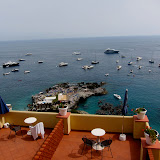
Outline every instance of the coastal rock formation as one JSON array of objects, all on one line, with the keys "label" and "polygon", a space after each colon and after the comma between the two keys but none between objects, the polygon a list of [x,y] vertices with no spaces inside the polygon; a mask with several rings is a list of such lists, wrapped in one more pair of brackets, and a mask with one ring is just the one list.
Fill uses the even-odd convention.
[{"label": "coastal rock formation", "polygon": [[[77,108],[77,104],[82,101],[91,96],[97,96],[107,94],[107,92],[105,88],[102,88],[102,86],[106,83],[102,82],[100,84],[96,83],[90,83],[80,82],[82,83],[73,84],[67,83],[63,83],[55,85],[52,87],[48,89],[46,89],[46,93],[40,92],[39,94],[32,96],[33,106],[31,107],[30,105],[29,110],[40,111],[50,111],[57,110],[57,108],[59,104],[58,96],[59,94],[64,95],[67,97],[64,101],[63,99],[63,103],[68,106],[69,109],[75,109]],[[55,97],[55,99],[49,103],[45,100],[46,98],[47,97]]]}]

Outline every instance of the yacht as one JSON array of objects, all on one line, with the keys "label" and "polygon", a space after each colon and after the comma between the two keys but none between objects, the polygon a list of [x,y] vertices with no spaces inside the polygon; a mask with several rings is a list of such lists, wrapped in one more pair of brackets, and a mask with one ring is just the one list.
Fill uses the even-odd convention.
[{"label": "yacht", "polygon": [[18,69],[14,69],[10,72],[18,72],[20,70]]},{"label": "yacht", "polygon": [[113,94],[115,98],[119,99],[120,101],[121,97],[121,96],[117,94]]},{"label": "yacht", "polygon": [[79,61],[83,60],[83,58],[77,58],[77,61]]},{"label": "yacht", "polygon": [[24,71],[24,74],[30,73],[30,71]]},{"label": "yacht", "polygon": [[123,67],[119,65],[118,67],[117,65],[117,70],[119,70]]},{"label": "yacht", "polygon": [[6,63],[3,63],[3,68],[15,66],[19,66],[19,63],[17,62],[12,62],[10,61]]},{"label": "yacht", "polygon": [[142,59],[142,57],[137,57],[136,60],[138,61]]},{"label": "yacht", "polygon": [[60,64],[59,62],[59,67],[66,66],[68,66],[68,63],[62,62]]},{"label": "yacht", "polygon": [[43,61],[38,61],[38,63],[43,63]]},{"label": "yacht", "polygon": [[74,52],[71,54],[76,55],[80,55],[82,53],[78,52]]},{"label": "yacht", "polygon": [[118,54],[120,52],[118,50],[107,48],[109,49],[106,49],[104,53],[109,54]]},{"label": "yacht", "polygon": [[152,60],[149,60],[149,63],[154,63],[154,60],[150,59]]},{"label": "yacht", "polygon": [[130,61],[129,60],[128,65],[132,65],[133,63],[134,62]]},{"label": "yacht", "polygon": [[109,76],[109,73],[108,73],[106,74],[105,75],[105,76]]},{"label": "yacht", "polygon": [[3,73],[3,75],[9,75],[11,73],[9,72],[7,73]]},{"label": "yacht", "polygon": [[32,53],[27,53],[26,56],[28,56],[32,55]]},{"label": "yacht", "polygon": [[19,59],[19,61],[25,61],[25,59]]}]

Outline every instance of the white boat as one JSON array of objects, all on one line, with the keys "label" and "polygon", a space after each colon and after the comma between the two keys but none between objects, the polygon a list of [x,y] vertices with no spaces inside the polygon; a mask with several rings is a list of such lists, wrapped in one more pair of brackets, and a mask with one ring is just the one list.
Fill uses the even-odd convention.
[{"label": "white boat", "polygon": [[82,53],[78,52],[74,52],[71,54],[76,55],[80,55]]},{"label": "white boat", "polygon": [[18,72],[20,70],[18,69],[13,69],[12,72]]},{"label": "white boat", "polygon": [[60,64],[59,62],[59,67],[66,66],[68,66],[68,63],[62,62]]},{"label": "white boat", "polygon": [[84,65],[83,67],[82,65],[82,69],[86,69],[84,70],[88,69],[88,65]]},{"label": "white boat", "polygon": [[105,75],[105,76],[109,76],[109,73],[108,73],[106,74]]},{"label": "white boat", "polygon": [[77,58],[77,61],[79,61],[83,60],[83,58]]},{"label": "white boat", "polygon": [[136,60],[138,61],[142,59],[142,57],[137,57]]},{"label": "white boat", "polygon": [[132,65],[133,63],[134,62],[130,61],[129,60],[128,65]]},{"label": "white boat", "polygon": [[119,63],[119,60],[117,60],[116,63]]},{"label": "white boat", "polygon": [[30,73],[30,71],[24,71],[24,74]]},{"label": "white boat", "polygon": [[117,70],[119,70],[123,67],[119,65],[118,65],[117,68]]},{"label": "white boat", "polygon": [[9,75],[11,73],[9,72],[7,73],[3,73],[3,75]]},{"label": "white boat", "polygon": [[3,68],[15,66],[19,66],[19,63],[17,62],[8,61],[7,63],[3,63]]},{"label": "white boat", "polygon": [[154,63],[154,60],[152,59],[148,61],[150,62],[148,63]]},{"label": "white boat", "polygon": [[140,66],[136,69],[141,69],[143,67],[141,66]]},{"label": "white boat", "polygon": [[113,94],[115,98],[119,99],[120,101],[121,97],[121,96],[117,94]]},{"label": "white boat", "polygon": [[26,56],[28,56],[32,55],[32,53],[27,53]]},{"label": "white boat", "polygon": [[118,54],[120,52],[118,50],[107,48],[109,49],[106,49],[104,53],[109,54]]},{"label": "white boat", "polygon": [[95,68],[93,67],[95,66],[91,65],[87,67],[89,68],[87,69],[90,69]]},{"label": "white boat", "polygon": [[43,63],[43,61],[38,61],[38,63]]},{"label": "white boat", "polygon": [[151,71],[152,70],[148,70],[150,74]]},{"label": "white boat", "polygon": [[19,61],[25,61],[25,59],[19,59]]},{"label": "white boat", "polygon": [[84,65],[83,67],[82,65],[82,69],[86,69],[84,70],[89,69],[91,69],[95,67],[93,65],[89,65],[88,67],[88,65]]},{"label": "white boat", "polygon": [[91,64],[98,64],[100,62],[98,61],[92,61]]}]

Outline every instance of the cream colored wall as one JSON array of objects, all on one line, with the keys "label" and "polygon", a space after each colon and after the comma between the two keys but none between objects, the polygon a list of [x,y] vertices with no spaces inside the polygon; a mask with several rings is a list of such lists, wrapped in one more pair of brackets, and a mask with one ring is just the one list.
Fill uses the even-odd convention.
[{"label": "cream colored wall", "polygon": [[58,119],[56,117],[57,113],[49,112],[51,113],[47,112],[41,112],[25,111],[11,111],[9,112],[5,114],[4,113],[5,121],[5,122],[12,123],[16,124],[14,125],[28,126],[28,124],[24,123],[24,119],[28,117],[36,117],[37,119],[37,121],[32,125],[34,125],[39,122],[43,122],[45,127],[48,128],[54,128],[54,127],[58,121]]},{"label": "cream colored wall", "polygon": [[[71,114],[71,129],[74,130],[83,130],[90,131],[95,128],[102,128],[107,132],[114,132],[121,133],[122,131],[122,126],[123,116],[104,115],[100,115],[82,114]],[[124,133],[133,133],[133,116],[125,116],[124,119]]]}]

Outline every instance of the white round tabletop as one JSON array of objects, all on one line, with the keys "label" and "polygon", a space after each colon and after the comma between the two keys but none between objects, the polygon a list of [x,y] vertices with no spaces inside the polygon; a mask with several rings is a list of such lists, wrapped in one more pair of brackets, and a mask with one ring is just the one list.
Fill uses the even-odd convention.
[{"label": "white round tabletop", "polygon": [[30,124],[31,124],[37,121],[38,120],[34,117],[28,117],[30,118],[26,118],[24,121],[25,123]]},{"label": "white round tabletop", "polygon": [[101,136],[105,135],[105,130],[104,130],[100,128],[95,128],[97,129],[94,129],[90,132],[95,136]]}]

